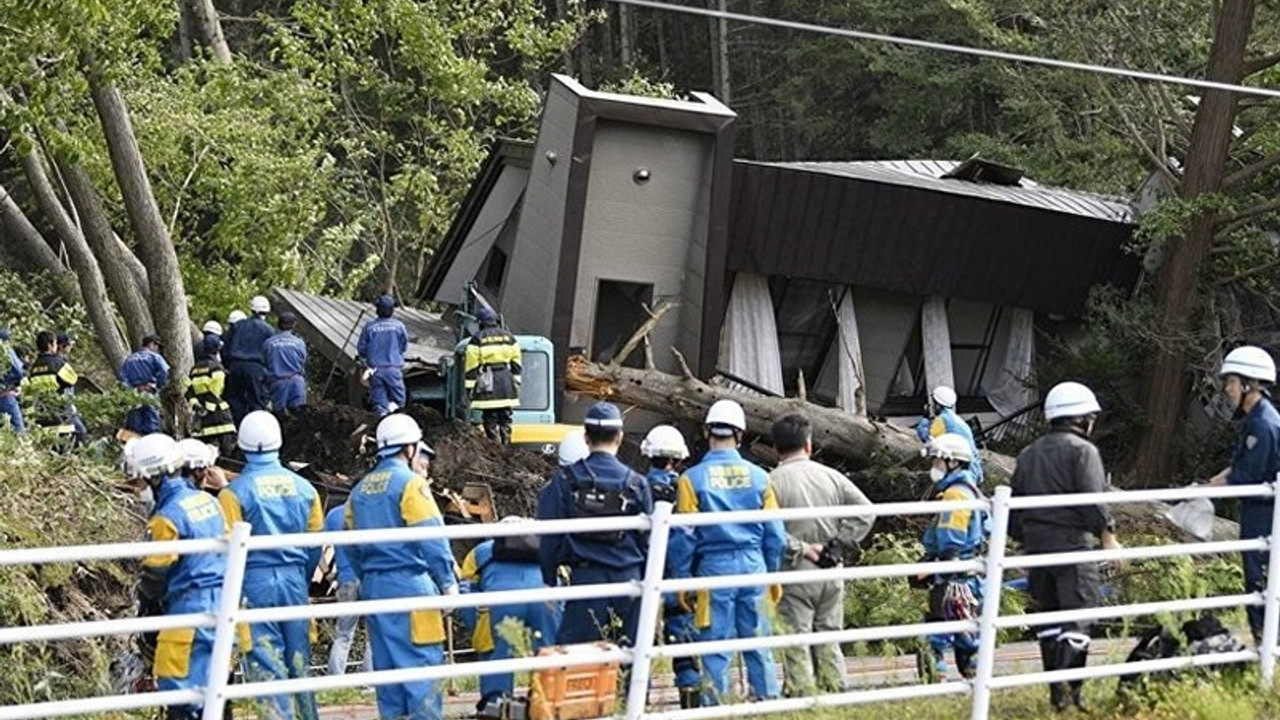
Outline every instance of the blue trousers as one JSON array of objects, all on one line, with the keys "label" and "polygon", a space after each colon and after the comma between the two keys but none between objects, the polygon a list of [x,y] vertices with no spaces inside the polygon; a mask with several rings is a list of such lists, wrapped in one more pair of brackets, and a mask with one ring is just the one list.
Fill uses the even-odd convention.
[{"label": "blue trousers", "polygon": [[[490,607],[489,619],[495,647],[492,651],[480,654],[481,660],[500,660],[514,657],[513,649],[499,626],[509,618],[520,621],[533,635],[533,651],[535,655],[540,649],[555,644],[560,624],[560,609],[545,602]],[[484,675],[480,677],[480,692],[482,698],[495,694],[512,695],[514,690],[514,673]],[[485,588],[494,591],[515,589],[515,588]]]},{"label": "blue trousers", "polygon": [[125,428],[141,435],[160,432],[161,426],[161,418],[158,408],[150,405],[143,405],[134,408],[127,413],[125,421]]},{"label": "blue trousers", "polygon": [[21,434],[25,432],[25,425],[21,409],[17,399],[17,396],[11,393],[0,394],[0,417],[8,417],[10,428],[16,433]]},{"label": "blue trousers", "polygon": [[[1268,536],[1271,531],[1274,504],[1254,502],[1243,500],[1241,506],[1240,539],[1250,539]],[[1267,580],[1268,558],[1266,551],[1242,552],[1245,592],[1264,592]],[[1256,640],[1261,638],[1263,625],[1264,608],[1260,606],[1248,606],[1246,612],[1251,632]]]},{"label": "blue trousers", "polygon": [[[943,660],[948,649],[953,649],[957,667],[962,671],[973,667],[978,649],[978,638],[976,634],[964,633],[949,633],[928,636],[928,641],[936,658]],[[930,588],[929,601],[929,611],[925,621],[936,622],[955,620],[960,618],[947,616],[942,607],[942,597],[945,592],[945,583]],[[970,577],[963,580],[980,604],[982,600],[982,584],[980,578]]]},{"label": "blue trousers", "polygon": [[370,400],[375,414],[379,417],[385,416],[391,412],[391,404],[395,405],[397,409],[405,407],[406,401],[406,392],[401,368],[387,367],[376,368],[369,382],[369,390]]},{"label": "blue trousers", "polygon": [[235,424],[238,426],[244,416],[253,411],[266,409],[268,399],[266,389],[267,372],[264,365],[252,361],[234,360],[230,364],[224,397],[230,406]]},{"label": "blue trousers", "polygon": [[[266,680],[308,677],[311,661],[310,624],[308,620],[284,622],[256,623],[249,626],[249,649],[242,648],[245,676],[251,680]],[[244,606],[251,608],[308,605],[308,580],[302,567],[293,565],[247,569],[244,581]],[[314,693],[300,693],[295,695],[259,698],[271,718],[312,720],[318,716]]]},{"label": "blue trousers", "polygon": [[272,411],[277,413],[287,410],[291,410],[306,404],[306,390],[305,379],[301,374],[288,377],[271,379],[269,385]]},{"label": "blue trousers", "polygon": [[[443,642],[414,643],[411,613],[387,613],[367,616],[374,670],[413,668],[444,664]],[[381,685],[376,688],[379,716],[384,719],[405,718],[412,720],[441,720],[443,716],[443,696],[433,681],[417,681],[390,685]],[[429,576],[407,572],[366,572],[361,578],[361,598],[367,600],[436,595],[438,591]]]},{"label": "blue trousers", "polygon": [[[694,614],[683,610],[678,603],[667,603],[664,608],[663,625],[663,644],[674,644],[695,642],[698,637]],[[672,660],[676,688],[691,688],[700,686],[701,676],[698,660],[694,657],[679,657]]]},{"label": "blue trousers", "polygon": [[[637,634],[639,599],[630,597],[611,597],[586,600],[567,601],[558,635],[558,643],[563,645],[608,640],[623,646],[631,646]],[[573,567],[571,582],[575,585],[602,584],[633,581],[642,578],[643,568],[639,566],[623,569],[609,568],[596,565]]]},{"label": "blue trousers", "polygon": [[[701,629],[700,640],[704,641],[769,636],[771,629],[763,610],[764,586],[710,590],[711,625]],[[739,552],[720,552],[703,555],[697,560],[697,575],[704,577],[767,572],[761,551],[752,549]],[[755,699],[773,699],[780,695],[780,687],[771,650],[763,649],[742,652],[751,692]],[[708,690],[704,695],[704,704],[713,705],[730,696],[730,653],[718,653],[701,656],[704,685]]]},{"label": "blue trousers", "polygon": [[[156,678],[159,691],[198,689],[207,685],[215,632],[213,628],[187,628],[161,631],[158,636],[155,657]],[[168,599],[166,614],[172,615],[217,612],[221,594],[220,587],[188,591]],[[189,712],[199,711],[199,707],[187,706]]]}]

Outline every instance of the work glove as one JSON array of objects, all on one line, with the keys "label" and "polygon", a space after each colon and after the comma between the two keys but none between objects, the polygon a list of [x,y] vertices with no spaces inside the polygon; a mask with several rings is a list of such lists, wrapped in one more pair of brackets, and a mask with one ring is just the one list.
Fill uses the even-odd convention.
[{"label": "work glove", "polygon": [[[447,588],[443,595],[453,597],[460,595],[461,593],[460,587],[458,583],[454,583]],[[447,618],[451,616],[458,608],[444,608],[441,613]]]}]

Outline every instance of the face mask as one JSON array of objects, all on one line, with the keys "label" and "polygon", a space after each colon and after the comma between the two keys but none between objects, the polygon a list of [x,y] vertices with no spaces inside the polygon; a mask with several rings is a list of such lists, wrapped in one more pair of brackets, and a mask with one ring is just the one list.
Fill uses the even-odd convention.
[{"label": "face mask", "polygon": [[930,477],[934,482],[938,482],[945,478],[946,474],[945,469],[934,466],[930,469]]},{"label": "face mask", "polygon": [[143,507],[143,515],[149,517],[155,509],[155,496],[151,486],[146,486],[138,495]]}]

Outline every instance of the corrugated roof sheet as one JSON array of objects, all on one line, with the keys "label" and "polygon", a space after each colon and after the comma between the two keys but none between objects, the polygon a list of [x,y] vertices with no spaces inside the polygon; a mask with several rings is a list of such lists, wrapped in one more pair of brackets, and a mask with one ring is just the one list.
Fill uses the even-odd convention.
[{"label": "corrugated roof sheet", "polygon": [[929,160],[897,160],[889,161],[751,163],[747,161],[738,161],[743,164],[754,164],[797,169],[877,182],[907,186],[925,190],[975,197],[1114,222],[1129,223],[1136,221],[1133,208],[1127,201],[1086,192],[1040,185],[1026,178],[1019,186],[1007,186],[941,177],[959,165],[959,161]]},{"label": "corrugated roof sheet", "polygon": [[[277,287],[274,292],[277,303],[298,315],[300,333],[310,346],[332,361],[347,369],[354,367],[356,350],[359,334],[365,323],[376,317],[371,303],[320,296]],[[455,343],[453,326],[439,315],[412,308],[400,307],[395,310],[395,316],[405,324],[409,337],[409,344],[406,354],[406,370],[436,370],[440,357],[452,355]]]}]

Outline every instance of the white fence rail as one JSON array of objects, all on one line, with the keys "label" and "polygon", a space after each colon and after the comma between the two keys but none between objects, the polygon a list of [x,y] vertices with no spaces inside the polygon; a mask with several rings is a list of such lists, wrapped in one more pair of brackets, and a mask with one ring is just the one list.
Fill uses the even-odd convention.
[{"label": "white fence rail", "polygon": [[[1213,498],[1275,498],[1274,485],[1256,485],[1012,498],[1007,487],[998,488],[992,499],[683,515],[673,514],[670,504],[660,503],[652,516],[454,526],[253,537],[245,523],[237,523],[226,540],[152,542],[9,550],[0,553],[0,566],[138,558],[157,553],[224,553],[228,560],[221,605],[215,613],[0,628],[0,644],[30,643],[188,627],[216,628],[208,685],[199,690],[158,692],[53,701],[0,708],[0,720],[16,720],[203,703],[205,720],[219,720],[226,701],[243,698],[612,662],[630,663],[625,720],[698,720],[971,693],[971,718],[987,719],[992,691],[1034,684],[1243,662],[1260,662],[1263,686],[1270,688],[1275,674],[1277,637],[1280,632],[1280,541],[1280,514],[1275,514],[1269,538],[1006,557],[1010,511],[1025,508]],[[237,624],[496,605],[622,596],[640,597],[638,637],[634,647],[563,656],[535,657],[227,685]],[[649,533],[649,555],[642,579],[635,582],[243,610],[239,605],[247,552],[269,548],[416,541],[435,538],[456,539],[640,529]],[[721,523],[800,518],[906,515],[924,515],[963,509],[983,509],[992,516],[993,529],[985,559],[680,579],[663,579],[667,542],[671,529]],[[653,660],[752,649],[921,637],[942,632],[977,632],[979,640],[976,674],[972,680],[854,690],[835,694],[668,711],[650,711],[647,700]],[[677,591],[910,576],[921,574],[973,573],[984,578],[982,615],[976,619],[656,646],[662,596]],[[998,629],[1257,605],[1265,606],[1265,622],[1260,650],[1201,655],[1024,674],[994,675]],[[1007,616],[999,615],[1005,570],[1093,562],[1110,562],[1187,555],[1235,553],[1247,551],[1270,552],[1266,592]]]}]

